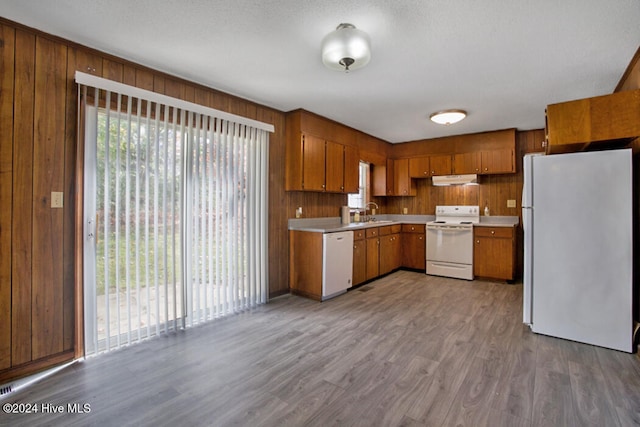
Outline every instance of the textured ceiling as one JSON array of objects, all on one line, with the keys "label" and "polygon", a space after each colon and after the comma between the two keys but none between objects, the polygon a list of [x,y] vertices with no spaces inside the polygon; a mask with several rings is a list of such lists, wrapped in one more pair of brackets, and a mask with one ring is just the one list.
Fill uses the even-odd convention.
[{"label": "textured ceiling", "polygon": [[[398,142],[514,127],[524,130],[544,127],[544,111],[546,104],[611,93],[640,44],[640,0],[367,0],[235,0],[231,1],[189,0],[2,0],[0,16],[150,67],[284,111],[303,108],[391,142]],[[368,66],[347,74],[326,69],[321,63],[320,41],[341,22],[348,22],[369,33],[372,43],[372,59]],[[429,113],[446,108],[461,108],[470,112],[466,120],[446,128],[428,121]]]}]

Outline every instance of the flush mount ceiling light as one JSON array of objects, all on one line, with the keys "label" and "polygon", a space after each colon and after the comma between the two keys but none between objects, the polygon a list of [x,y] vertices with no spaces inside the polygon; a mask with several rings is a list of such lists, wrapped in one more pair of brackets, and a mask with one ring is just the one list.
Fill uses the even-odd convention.
[{"label": "flush mount ceiling light", "polygon": [[444,125],[448,125],[456,123],[464,119],[467,115],[466,111],[457,109],[446,110],[437,112],[430,115],[430,120],[436,123]]},{"label": "flush mount ceiling light", "polygon": [[322,41],[322,60],[327,68],[348,72],[365,66],[370,60],[370,39],[366,33],[357,29],[354,25],[347,23],[343,23],[337,26],[336,30],[326,35]]}]

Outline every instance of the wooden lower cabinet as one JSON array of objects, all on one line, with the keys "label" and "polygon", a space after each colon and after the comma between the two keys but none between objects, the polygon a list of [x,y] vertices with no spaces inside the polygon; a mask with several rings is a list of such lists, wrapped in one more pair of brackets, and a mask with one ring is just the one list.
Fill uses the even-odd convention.
[{"label": "wooden lower cabinet", "polygon": [[322,263],[323,233],[300,231],[289,231],[289,258],[290,263],[289,280],[289,285],[292,292],[300,295],[320,301],[322,300]]},{"label": "wooden lower cabinet", "polygon": [[395,233],[393,234],[385,235],[380,237],[380,260],[379,264],[380,268],[379,275],[383,275],[397,269],[401,266],[401,233]]},{"label": "wooden lower cabinet", "polygon": [[367,266],[365,233],[363,228],[363,230],[354,231],[354,239],[353,262],[353,267],[352,282],[354,286],[362,283],[367,280],[367,272],[366,268]]},{"label": "wooden lower cabinet", "polygon": [[416,269],[424,271],[426,267],[426,242],[425,225],[421,224],[403,224],[402,227],[401,241],[402,251],[402,266],[407,268]]},{"label": "wooden lower cabinet", "polygon": [[379,268],[379,258],[380,248],[379,229],[377,228],[369,228],[365,229],[366,243],[366,281],[377,277],[380,275]]},{"label": "wooden lower cabinet", "polygon": [[481,278],[486,278],[510,281],[515,280],[515,255],[516,251],[515,242],[515,227],[474,227],[474,275]]}]

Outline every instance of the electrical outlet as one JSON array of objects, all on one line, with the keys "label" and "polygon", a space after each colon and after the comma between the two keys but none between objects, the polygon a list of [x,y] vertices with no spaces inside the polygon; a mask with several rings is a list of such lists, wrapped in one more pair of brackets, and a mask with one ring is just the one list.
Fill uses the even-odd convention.
[{"label": "electrical outlet", "polygon": [[404,207],[403,210],[403,214],[408,214],[408,208]]},{"label": "electrical outlet", "polygon": [[516,208],[516,200],[514,199],[508,199],[507,202],[507,208]]},{"label": "electrical outlet", "polygon": [[51,192],[51,208],[63,208],[63,192]]},{"label": "electrical outlet", "polygon": [[296,218],[301,218],[302,216],[302,207],[298,207],[296,210]]}]

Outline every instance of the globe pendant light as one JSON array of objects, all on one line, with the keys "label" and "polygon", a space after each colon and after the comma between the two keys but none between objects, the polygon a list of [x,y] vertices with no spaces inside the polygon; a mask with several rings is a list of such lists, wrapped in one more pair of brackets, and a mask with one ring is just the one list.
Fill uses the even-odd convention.
[{"label": "globe pendant light", "polygon": [[348,72],[365,66],[370,60],[370,41],[368,35],[351,24],[347,23],[343,23],[337,26],[336,30],[328,34],[322,41],[322,60],[327,68]]}]

